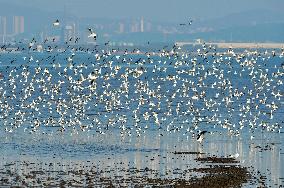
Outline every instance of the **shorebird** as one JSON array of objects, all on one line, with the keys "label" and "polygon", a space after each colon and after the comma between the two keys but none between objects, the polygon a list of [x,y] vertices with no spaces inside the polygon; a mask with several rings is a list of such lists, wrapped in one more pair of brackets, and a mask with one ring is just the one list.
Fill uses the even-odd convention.
[{"label": "shorebird", "polygon": [[58,18],[53,24],[53,26],[59,26],[60,24]]},{"label": "shorebird", "polygon": [[201,131],[197,136],[197,141],[201,143],[204,139],[205,137],[205,133],[207,133],[207,131]]},{"label": "shorebird", "polygon": [[236,159],[240,156],[239,153],[235,153],[237,154],[229,155],[230,158],[235,158]]},{"label": "shorebird", "polygon": [[94,72],[90,73],[92,74],[89,74],[88,78],[89,78],[91,84],[93,85],[93,84],[96,80],[98,78],[97,74],[96,76]]},{"label": "shorebird", "polygon": [[89,33],[88,38],[94,38],[95,41],[97,38],[97,34],[90,28],[87,29],[90,31],[90,35]]}]

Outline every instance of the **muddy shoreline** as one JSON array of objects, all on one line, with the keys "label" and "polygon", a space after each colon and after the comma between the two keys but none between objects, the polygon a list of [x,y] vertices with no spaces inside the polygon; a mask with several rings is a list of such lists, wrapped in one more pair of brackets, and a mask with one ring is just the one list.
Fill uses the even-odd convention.
[{"label": "muddy shoreline", "polygon": [[[170,178],[165,176],[168,172],[164,175],[159,172],[148,167],[140,169],[138,168],[116,168],[109,165],[109,169],[99,170],[91,164],[77,164],[82,167],[72,170],[66,165],[65,170],[51,170],[55,164],[51,163],[43,163],[17,162],[4,165],[0,171],[0,187],[28,187],[32,186],[39,187],[143,187],[147,186],[154,187],[191,187],[195,188],[208,187],[215,188],[237,187],[241,187],[247,183],[252,183],[258,180],[250,169],[239,165],[239,161],[233,158],[211,156],[200,156],[200,152],[194,152],[185,151],[181,152],[171,152],[175,155],[196,155],[196,161],[206,165],[206,167],[194,168],[189,168],[185,170],[181,170],[177,169],[174,173],[177,177]],[[59,166],[64,164],[57,163],[58,167]]]}]

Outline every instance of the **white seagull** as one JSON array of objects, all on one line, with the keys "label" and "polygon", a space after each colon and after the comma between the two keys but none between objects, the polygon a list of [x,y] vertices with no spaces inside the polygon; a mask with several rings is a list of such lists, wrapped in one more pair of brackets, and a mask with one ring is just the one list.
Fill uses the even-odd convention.
[{"label": "white seagull", "polygon": [[53,26],[59,26],[60,24],[58,18],[53,24]]},{"label": "white seagull", "polygon": [[94,38],[95,41],[97,37],[97,34],[90,28],[87,29],[90,31],[90,35],[89,33],[88,38]]}]

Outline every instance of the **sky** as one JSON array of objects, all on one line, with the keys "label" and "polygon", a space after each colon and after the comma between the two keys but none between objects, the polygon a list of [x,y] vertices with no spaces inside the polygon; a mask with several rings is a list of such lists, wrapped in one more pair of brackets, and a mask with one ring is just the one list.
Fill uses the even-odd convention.
[{"label": "sky", "polygon": [[224,17],[228,15],[245,11],[253,11],[257,10],[264,11],[281,11],[284,6],[284,0],[193,0],[118,0],[0,0],[0,5],[9,4],[15,5],[15,9],[24,9],[27,7],[31,7],[35,9],[39,9],[50,12],[63,12],[65,5],[66,12],[80,18],[81,17],[94,17],[116,19],[135,19],[143,16],[146,19],[154,21],[178,22],[182,22],[186,19],[195,19],[199,20],[219,18],[220,17]]}]

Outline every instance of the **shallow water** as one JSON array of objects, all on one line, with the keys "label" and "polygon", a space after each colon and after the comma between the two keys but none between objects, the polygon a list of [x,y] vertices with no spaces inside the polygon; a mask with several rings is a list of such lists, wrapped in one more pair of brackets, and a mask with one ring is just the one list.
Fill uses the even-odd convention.
[{"label": "shallow water", "polygon": [[[115,55],[97,58],[91,53],[76,54],[72,62],[73,69],[67,59],[71,53],[34,53],[0,54],[0,70],[4,78],[0,80],[1,104],[1,143],[0,150],[2,158],[0,168],[3,172],[8,169],[18,174],[24,174],[31,171],[44,170],[50,176],[64,179],[73,178],[68,175],[59,175],[54,172],[78,169],[89,171],[93,169],[103,177],[130,177],[138,170],[137,176],[145,175],[151,178],[178,178],[189,179],[200,173],[186,171],[190,169],[209,166],[194,159],[209,156],[227,157],[238,154],[239,165],[247,167],[258,181],[246,183],[244,187],[259,184],[263,181],[266,186],[279,186],[284,184],[283,157],[284,153],[283,140],[283,57],[264,58],[248,56],[241,59],[239,63],[229,55],[222,57],[202,57],[198,55],[164,57],[152,56],[150,59],[143,55],[128,55],[123,57],[127,59],[124,63],[122,57],[118,60]],[[199,130],[208,130],[203,143],[197,143],[195,136]],[[88,75],[94,71],[98,77],[92,86],[88,80]],[[197,152],[205,154],[176,155],[175,152]],[[86,180],[82,180],[81,185],[86,185]],[[115,72],[115,66],[121,67]],[[82,81],[80,74],[86,79]],[[149,119],[145,118],[148,111]],[[274,96],[278,92],[281,96]],[[277,108],[272,110],[274,104]],[[61,133],[63,126],[65,131]]]},{"label": "shallow water", "polygon": [[[283,133],[263,133],[253,134],[257,138],[250,139],[250,136],[242,135],[238,137],[233,137],[216,133],[207,135],[203,144],[197,143],[195,139],[177,133],[173,134],[163,133],[163,136],[157,136],[158,132],[150,131],[142,137],[121,137],[114,133],[110,133],[106,135],[97,135],[90,133],[82,133],[76,136],[60,135],[34,135],[19,137],[7,133],[1,136],[1,170],[6,165],[13,164],[7,168],[20,174],[24,174],[30,171],[44,170],[63,171],[80,169],[89,170],[94,169],[98,172],[103,172],[102,177],[108,177],[113,178],[114,175],[118,176],[129,177],[132,173],[126,173],[132,169],[143,169],[148,168],[158,173],[153,175],[149,172],[149,177],[156,178],[181,178],[188,179],[201,174],[193,173],[184,174],[183,172],[189,169],[205,167],[209,165],[195,161],[197,157],[218,156],[228,157],[231,155],[240,154],[236,159],[240,161],[239,165],[247,167],[256,179],[262,175],[266,177],[265,186],[276,186],[283,185],[283,176],[284,172],[283,163],[284,155],[283,148]],[[188,154],[182,155],[174,154],[174,152],[199,152],[205,154]],[[30,170],[22,164],[24,163],[36,163]],[[250,187],[249,182],[246,186]]]}]

